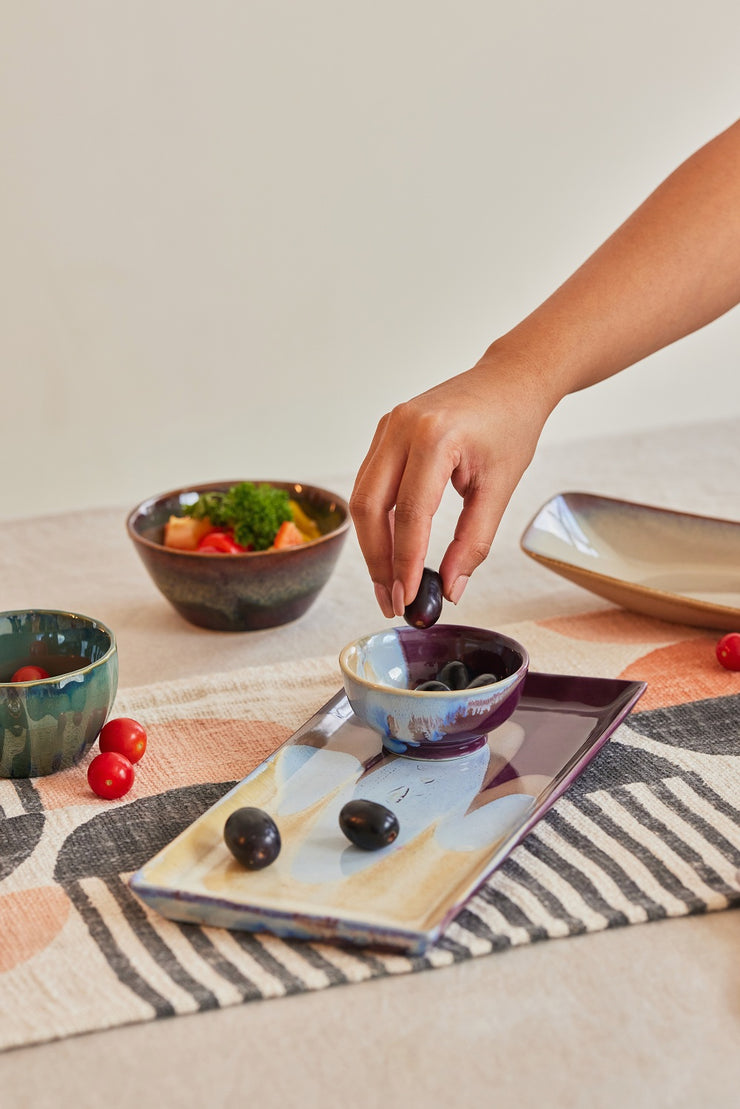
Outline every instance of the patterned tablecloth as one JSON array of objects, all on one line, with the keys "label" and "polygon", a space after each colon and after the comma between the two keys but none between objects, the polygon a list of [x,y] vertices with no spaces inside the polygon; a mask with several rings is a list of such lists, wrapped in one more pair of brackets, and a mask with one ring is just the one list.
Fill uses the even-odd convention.
[{"label": "patterned tablecloth", "polygon": [[131,793],[119,802],[102,802],[88,790],[84,765],[41,780],[0,781],[0,1047],[7,1048],[103,1028],[438,967],[521,944],[740,905],[740,674],[723,671],[714,658],[715,633],[601,608],[552,619],[525,621],[500,628],[526,644],[535,670],[645,680],[649,685],[637,707],[586,771],[466,905],[434,947],[416,957],[173,923],[146,909],[128,888],[126,878],[266,757],[341,686],[335,655],[121,689],[113,714],[134,716],[147,726],[150,744]]},{"label": "patterned tablecloth", "polygon": [[[539,507],[557,491],[580,490],[720,517],[739,518],[736,488],[740,443],[736,421],[726,421],[540,448],[505,514],[490,557],[444,620],[512,631],[530,647],[533,669],[645,679],[648,690],[588,769],[468,904],[439,945],[415,962],[378,953],[181,927],[148,913],[129,893],[126,876],[328,700],[340,685],[336,658],[344,643],[383,624],[353,535],[315,608],[291,626],[243,636],[209,633],[181,621],[157,593],[124,535],[127,505],[3,522],[0,564],[3,609],[37,606],[89,613],[116,631],[121,677],[115,712],[132,712],[148,725],[152,741],[130,797],[108,806],[88,793],[83,767],[41,782],[0,783],[0,1044],[37,1044],[0,1053],[0,1102],[19,1108],[231,1105],[235,1096],[268,1109],[350,1103],[360,1109],[400,1104],[410,1109],[453,1103],[585,1107],[736,1105],[740,1081],[737,912],[705,912],[737,904],[740,677],[719,669],[713,656],[715,633],[642,620],[601,601],[521,555],[518,538]],[[438,511],[429,559],[437,565],[460,507],[451,495]],[[347,495],[351,476],[302,475]],[[189,1019],[152,1020],[158,1012],[192,1013]],[[321,987],[356,980],[376,980],[335,990]],[[575,933],[567,942],[532,942]]]}]

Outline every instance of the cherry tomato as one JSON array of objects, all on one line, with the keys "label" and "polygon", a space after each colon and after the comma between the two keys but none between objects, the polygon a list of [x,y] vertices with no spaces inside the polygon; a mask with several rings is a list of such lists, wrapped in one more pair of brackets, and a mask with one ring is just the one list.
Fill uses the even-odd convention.
[{"label": "cherry tomato", "polygon": [[243,546],[237,543],[233,537],[233,533],[228,531],[220,531],[216,530],[210,532],[202,538],[198,544],[197,548],[198,552],[235,554],[246,552],[249,548]]},{"label": "cherry tomato", "polygon": [[142,725],[132,718],[122,717],[109,720],[102,729],[99,735],[99,746],[101,753],[110,751],[122,754],[133,764],[139,761],[145,753],[147,745],[147,737],[146,732]]},{"label": "cherry tomato", "polygon": [[740,671],[740,632],[732,632],[723,636],[716,645],[716,654],[719,661],[727,670]]},{"label": "cherry tomato", "polygon": [[89,786],[97,796],[107,800],[117,799],[125,795],[130,789],[133,784],[135,773],[131,762],[123,755],[114,751],[107,751],[97,755],[89,765],[87,775]]},{"label": "cherry tomato", "polygon": [[50,675],[44,668],[34,665],[28,665],[19,668],[11,677],[11,682],[25,682],[39,680],[48,678]]}]

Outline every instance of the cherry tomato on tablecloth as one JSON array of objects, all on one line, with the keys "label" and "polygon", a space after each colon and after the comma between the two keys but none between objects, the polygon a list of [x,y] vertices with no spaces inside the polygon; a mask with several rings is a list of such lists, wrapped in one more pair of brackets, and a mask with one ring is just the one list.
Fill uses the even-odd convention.
[{"label": "cherry tomato on tablecloth", "polygon": [[740,632],[732,632],[723,636],[716,645],[716,653],[718,660],[727,670],[740,671]]},{"label": "cherry tomato on tablecloth", "polygon": [[25,682],[39,680],[48,678],[51,675],[43,668],[36,665],[26,665],[15,671],[11,678],[11,682]]},{"label": "cherry tomato on tablecloth", "polygon": [[139,761],[146,751],[147,743],[147,737],[146,732],[142,725],[132,718],[121,717],[109,720],[100,731],[99,738],[99,747],[101,752],[113,751],[122,754],[133,764]]},{"label": "cherry tomato on tablecloth", "polygon": [[89,765],[87,774],[89,786],[97,796],[107,800],[117,799],[125,795],[130,789],[133,783],[135,775],[134,769],[130,761],[122,754],[112,751],[107,751],[97,755]]}]

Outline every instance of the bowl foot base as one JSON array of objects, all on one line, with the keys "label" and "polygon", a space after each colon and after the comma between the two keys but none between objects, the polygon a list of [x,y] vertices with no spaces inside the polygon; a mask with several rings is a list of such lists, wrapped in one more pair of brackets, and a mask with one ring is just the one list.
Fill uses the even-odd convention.
[{"label": "bowl foot base", "polygon": [[384,738],[383,743],[384,749],[389,753],[418,761],[438,761],[451,760],[474,753],[487,744],[488,738],[487,733],[482,735],[459,741],[440,741],[433,745],[427,744],[422,748],[396,740]]}]

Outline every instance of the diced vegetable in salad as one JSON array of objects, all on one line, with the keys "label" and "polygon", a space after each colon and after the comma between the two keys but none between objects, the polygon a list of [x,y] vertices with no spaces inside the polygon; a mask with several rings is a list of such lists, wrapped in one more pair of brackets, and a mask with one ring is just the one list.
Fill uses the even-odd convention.
[{"label": "diced vegetable in salad", "polygon": [[316,539],[322,534],[317,524],[286,491],[266,484],[258,485],[243,481],[226,491],[201,494],[195,503],[185,507],[183,516],[171,515],[165,526],[164,546],[180,550],[230,554],[291,547]]}]

